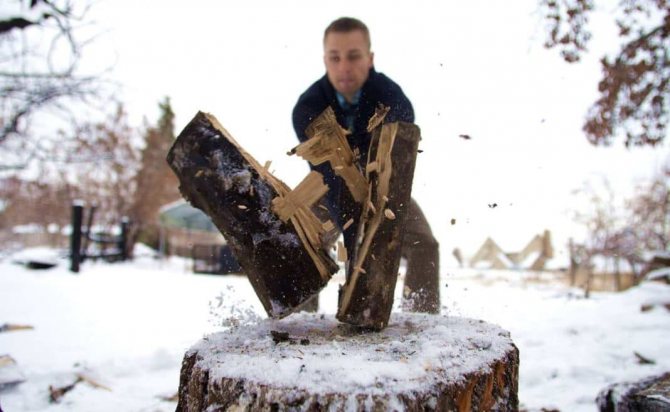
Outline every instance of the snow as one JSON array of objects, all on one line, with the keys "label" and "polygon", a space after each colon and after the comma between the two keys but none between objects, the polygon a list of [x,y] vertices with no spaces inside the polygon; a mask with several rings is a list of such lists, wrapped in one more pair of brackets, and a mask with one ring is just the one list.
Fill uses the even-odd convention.
[{"label": "snow", "polygon": [[[197,352],[199,356],[198,364],[209,371],[211,379],[236,378],[269,384],[273,386],[302,389],[314,394],[343,393],[356,398],[358,394],[383,395],[392,388],[394,394],[416,391],[428,392],[436,377],[446,384],[455,383],[466,374],[479,371],[488,372],[488,368],[513,350],[509,334],[497,326],[466,318],[397,313],[392,316],[388,327],[378,333],[356,333],[338,322],[333,315],[324,315],[301,313],[279,321],[267,320],[256,325],[210,335],[190,349],[189,354]],[[287,333],[293,344],[288,342],[276,344],[271,335],[272,331]]]},{"label": "snow", "polygon": [[670,280],[670,267],[664,267],[666,268],[661,268],[650,271],[646,276],[647,281],[648,280]]},{"label": "snow", "polygon": [[[60,260],[56,269],[32,271],[14,263],[11,256],[0,262],[0,322],[35,326],[33,330],[0,333],[0,354],[8,354],[13,358],[26,382],[0,393],[0,403],[4,411],[173,411],[176,404],[159,398],[176,394],[182,358],[187,350],[209,334],[224,332],[230,328],[259,328],[266,316],[247,279],[240,276],[193,275],[189,272],[190,262],[182,259],[158,260],[145,249],[134,262],[112,264],[85,262],[79,275],[68,272],[68,261]],[[645,312],[640,311],[642,304],[670,302],[670,286],[652,281],[621,293],[592,293],[591,299],[583,299],[581,291],[562,286],[551,274],[510,271],[479,271],[468,269],[444,269],[441,282],[442,314],[447,322],[456,317],[480,319],[509,331],[520,352],[520,400],[524,408],[535,411],[543,407],[571,411],[593,411],[597,393],[611,383],[631,381],[670,370],[670,356],[662,342],[670,342],[670,314],[662,305]],[[327,327],[336,308],[338,285],[344,281],[338,273],[321,295],[321,312],[326,315],[322,327]],[[112,390],[108,391],[81,382],[57,404],[49,403],[48,386],[60,387],[73,383],[79,372]],[[358,379],[368,380],[380,373],[392,373],[370,367]],[[653,365],[638,364],[634,351],[655,361]],[[337,362],[357,362],[361,359],[338,358]],[[283,321],[296,322],[300,315],[292,315]],[[329,363],[325,361],[318,366],[325,369]],[[401,304],[396,298],[394,313]]]}]

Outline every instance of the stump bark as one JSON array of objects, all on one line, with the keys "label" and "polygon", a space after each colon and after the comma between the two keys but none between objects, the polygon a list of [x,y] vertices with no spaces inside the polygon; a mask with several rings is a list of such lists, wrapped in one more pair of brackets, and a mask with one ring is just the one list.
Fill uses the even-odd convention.
[{"label": "stump bark", "polygon": [[[199,112],[180,134],[168,154],[167,161],[179,179],[181,194],[194,206],[206,213],[224,236],[231,247],[240,265],[252,284],[268,315],[274,318],[281,318],[295,311],[323,288],[338,267],[323,248],[321,237],[329,227],[319,220],[310,209],[310,203],[319,199],[314,193],[323,193],[326,189],[318,173],[310,175],[298,193],[294,193],[241,147],[213,116]],[[309,201],[303,203],[305,195]]]},{"label": "stump bark", "polygon": [[387,328],[380,332],[361,334],[359,329],[338,322],[331,316],[301,313],[280,321],[266,320],[261,323],[211,335],[196,344],[185,354],[181,371],[177,411],[280,411],[297,410],[314,411],[337,410],[379,411],[396,410],[421,411],[514,411],[518,410],[518,379],[519,353],[506,331],[482,321],[423,314],[394,313]]}]

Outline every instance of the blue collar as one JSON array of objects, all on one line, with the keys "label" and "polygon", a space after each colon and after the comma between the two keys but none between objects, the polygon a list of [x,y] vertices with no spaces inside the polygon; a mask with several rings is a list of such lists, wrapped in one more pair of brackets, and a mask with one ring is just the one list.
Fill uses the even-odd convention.
[{"label": "blue collar", "polygon": [[358,90],[353,97],[351,104],[347,101],[345,97],[338,92],[336,90],[336,96],[340,107],[346,110],[358,104],[361,94],[361,90]]}]

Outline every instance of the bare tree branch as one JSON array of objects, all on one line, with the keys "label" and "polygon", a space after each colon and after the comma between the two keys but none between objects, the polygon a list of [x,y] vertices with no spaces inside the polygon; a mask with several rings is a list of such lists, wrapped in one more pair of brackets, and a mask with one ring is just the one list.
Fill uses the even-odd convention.
[{"label": "bare tree branch", "polygon": [[[608,145],[620,135],[625,134],[625,146],[659,145],[667,135],[667,125],[670,120],[670,22],[670,3],[666,0],[620,0],[619,11],[621,17],[616,20],[622,45],[614,58],[604,57],[601,61],[603,75],[598,85],[600,96],[588,111],[583,129],[589,142],[595,145]],[[594,0],[539,0],[545,19],[549,24],[545,46],[549,48],[559,48],[564,59],[569,63],[579,62],[581,54],[587,51],[587,44],[591,37],[588,27],[589,17],[595,8]]]},{"label": "bare tree branch", "polygon": [[[32,161],[46,157],[29,152],[7,155],[10,148],[6,143],[9,139],[36,139],[34,126],[47,115],[53,117],[55,113],[67,114],[77,101],[86,107],[88,101],[98,96],[102,86],[101,74],[82,74],[79,69],[83,47],[90,43],[90,39],[79,40],[75,34],[79,26],[85,23],[85,14],[91,5],[74,7],[74,0],[20,0],[24,4],[24,15],[1,21],[0,25],[5,24],[6,30],[0,30],[0,168],[5,170],[25,167]],[[14,32],[16,30],[42,32],[41,38],[50,37],[50,43],[46,47],[31,40],[36,36],[17,36]],[[26,20],[22,24],[18,19]]]}]

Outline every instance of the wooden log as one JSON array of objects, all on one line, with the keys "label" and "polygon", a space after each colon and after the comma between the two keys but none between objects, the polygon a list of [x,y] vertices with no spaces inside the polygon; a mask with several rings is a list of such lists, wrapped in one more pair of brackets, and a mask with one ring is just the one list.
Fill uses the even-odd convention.
[{"label": "wooden log", "polygon": [[648,377],[635,382],[629,382],[613,384],[602,390],[599,394],[596,400],[598,407],[601,412],[613,412],[618,411],[635,412],[666,411],[670,411],[670,372],[657,376]]},{"label": "wooden log", "polygon": [[391,313],[401,254],[401,248],[404,236],[405,220],[410,203],[412,183],[420,134],[419,128],[411,123],[388,123],[374,130],[366,171],[366,177],[369,184],[368,197],[364,205],[358,228],[360,243],[355,251],[348,251],[353,262],[350,266],[346,282],[340,292],[339,306],[337,316],[340,321],[366,328],[381,330],[386,326]]},{"label": "wooden log", "polygon": [[293,410],[316,411],[378,411],[395,410],[418,411],[518,411],[518,381],[519,353],[507,332],[494,325],[477,320],[420,314],[394,313],[387,328],[378,333],[360,334],[360,329],[337,323],[332,316],[301,313],[279,321],[266,320],[258,324],[210,335],[192,347],[185,355],[181,370],[177,411],[286,411]]},{"label": "wooden log", "polygon": [[[293,312],[325,286],[337,267],[321,244],[321,237],[325,231],[323,222],[316,218],[309,204],[296,204],[289,188],[246,152],[212,115],[199,112],[180,134],[168,154],[167,161],[179,179],[181,194],[194,206],[204,211],[211,219],[227,240],[243,270],[247,274],[269,317],[280,318]],[[273,200],[275,205],[286,206],[281,219],[273,207]],[[311,176],[309,184],[310,189],[318,185],[318,176]]]}]

